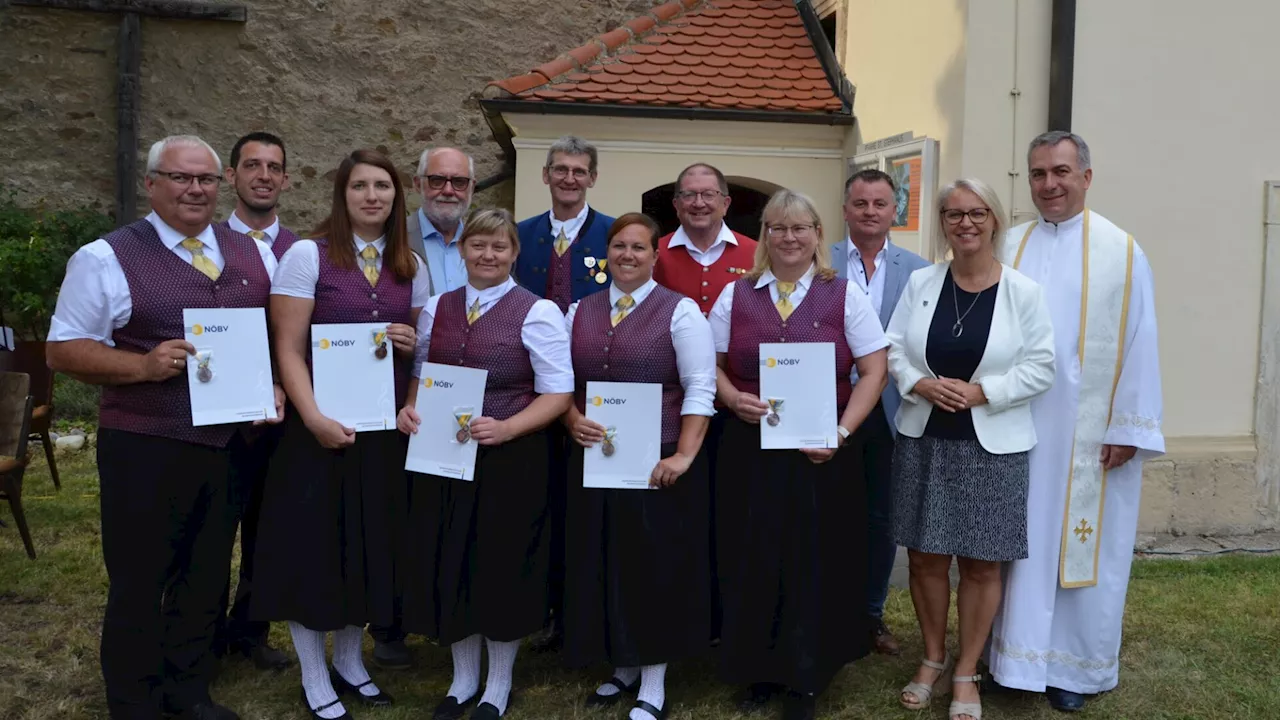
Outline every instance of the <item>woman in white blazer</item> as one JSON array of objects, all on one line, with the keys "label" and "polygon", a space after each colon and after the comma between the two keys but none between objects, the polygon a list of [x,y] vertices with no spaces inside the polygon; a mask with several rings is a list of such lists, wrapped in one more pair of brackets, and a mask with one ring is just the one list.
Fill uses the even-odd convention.
[{"label": "woman in white blazer", "polygon": [[[996,259],[1004,230],[1004,212],[994,191],[980,180],[961,179],[943,189],[939,197],[936,238],[945,238],[934,256],[949,250],[952,259],[913,272],[888,326],[890,371],[904,400],[895,418],[899,434],[894,458],[895,540],[909,550],[911,592],[925,645],[925,659],[900,696],[901,703],[912,710],[928,706],[936,684],[943,682],[954,661],[952,720],[981,720],[977,665],[1001,598],[1001,563],[1027,557],[1028,452],[1036,441],[1029,401],[1050,388],[1054,377],[1054,346],[1049,312],[1039,285]],[[953,555],[961,570],[957,601],[960,649],[954,659],[945,650],[949,597],[949,571]]]}]

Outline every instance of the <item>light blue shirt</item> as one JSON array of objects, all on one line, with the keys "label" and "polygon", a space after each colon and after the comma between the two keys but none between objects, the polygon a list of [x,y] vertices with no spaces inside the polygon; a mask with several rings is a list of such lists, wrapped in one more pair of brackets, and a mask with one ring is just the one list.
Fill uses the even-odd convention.
[{"label": "light blue shirt", "polygon": [[465,285],[467,281],[465,265],[460,253],[459,240],[463,231],[463,223],[460,222],[454,237],[446,243],[444,236],[428,219],[422,209],[418,210],[420,227],[423,234],[423,248],[435,293],[439,294],[454,290]]}]

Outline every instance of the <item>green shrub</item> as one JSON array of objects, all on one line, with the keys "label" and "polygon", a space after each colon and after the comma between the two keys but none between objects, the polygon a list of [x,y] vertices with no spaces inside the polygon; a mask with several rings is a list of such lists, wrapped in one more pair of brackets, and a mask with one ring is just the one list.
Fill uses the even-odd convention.
[{"label": "green shrub", "polygon": [[71,426],[76,426],[89,431],[97,426],[99,409],[100,387],[83,383],[62,374],[56,374],[54,384],[53,399],[55,422],[60,425],[64,422]]}]

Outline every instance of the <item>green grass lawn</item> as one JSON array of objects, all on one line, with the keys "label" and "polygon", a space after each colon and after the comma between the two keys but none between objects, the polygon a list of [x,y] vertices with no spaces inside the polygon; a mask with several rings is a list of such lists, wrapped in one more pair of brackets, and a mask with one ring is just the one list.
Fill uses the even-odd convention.
[{"label": "green grass lawn", "polygon": [[[1085,717],[1154,720],[1269,718],[1280,716],[1280,676],[1274,664],[1280,657],[1280,557],[1224,557],[1192,561],[1152,560],[1137,563],[1130,590],[1120,688],[1090,703]],[[0,512],[8,527],[0,530],[0,719],[95,718],[106,716],[98,664],[98,635],[107,584],[100,553],[96,477],[90,452],[60,460],[64,490],[55,496],[42,460],[28,472],[25,491],[28,518],[34,530],[39,560],[27,560],[6,505]],[[912,713],[897,706],[896,691],[909,679],[921,650],[908,595],[895,590],[888,605],[888,620],[905,645],[902,658],[870,657],[846,668],[819,705],[820,718],[944,718],[947,701],[941,698],[930,713]],[[608,673],[605,667],[586,672],[564,671],[555,658],[522,654],[516,665],[516,697],[508,718],[623,718],[625,711],[588,712],[578,702]],[[296,668],[281,675],[262,675],[243,662],[227,663],[213,693],[245,718],[303,719]],[[449,686],[449,651],[413,638],[418,667],[404,673],[375,672],[376,681],[400,700],[395,710],[355,712],[361,717],[394,720],[425,718]],[[723,720],[740,717],[727,702],[734,690],[714,681],[712,658],[673,666],[667,674],[671,718]],[[1036,695],[987,697],[986,718],[1063,718]],[[273,638],[278,647],[291,649],[286,630],[276,626]]]}]

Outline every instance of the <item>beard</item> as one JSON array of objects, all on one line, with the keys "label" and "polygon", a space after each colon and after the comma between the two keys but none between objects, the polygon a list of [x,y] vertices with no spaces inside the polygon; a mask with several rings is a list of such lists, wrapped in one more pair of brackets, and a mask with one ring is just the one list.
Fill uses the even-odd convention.
[{"label": "beard", "polygon": [[453,225],[458,223],[466,213],[470,204],[469,199],[465,201],[461,200],[453,203],[443,202],[437,199],[427,199],[424,203],[424,213],[433,225]]},{"label": "beard", "polygon": [[247,207],[255,212],[262,213],[266,213],[275,209],[278,204],[278,193],[275,199],[267,200],[260,199],[253,195],[252,190],[247,193],[237,192],[238,200]]}]

